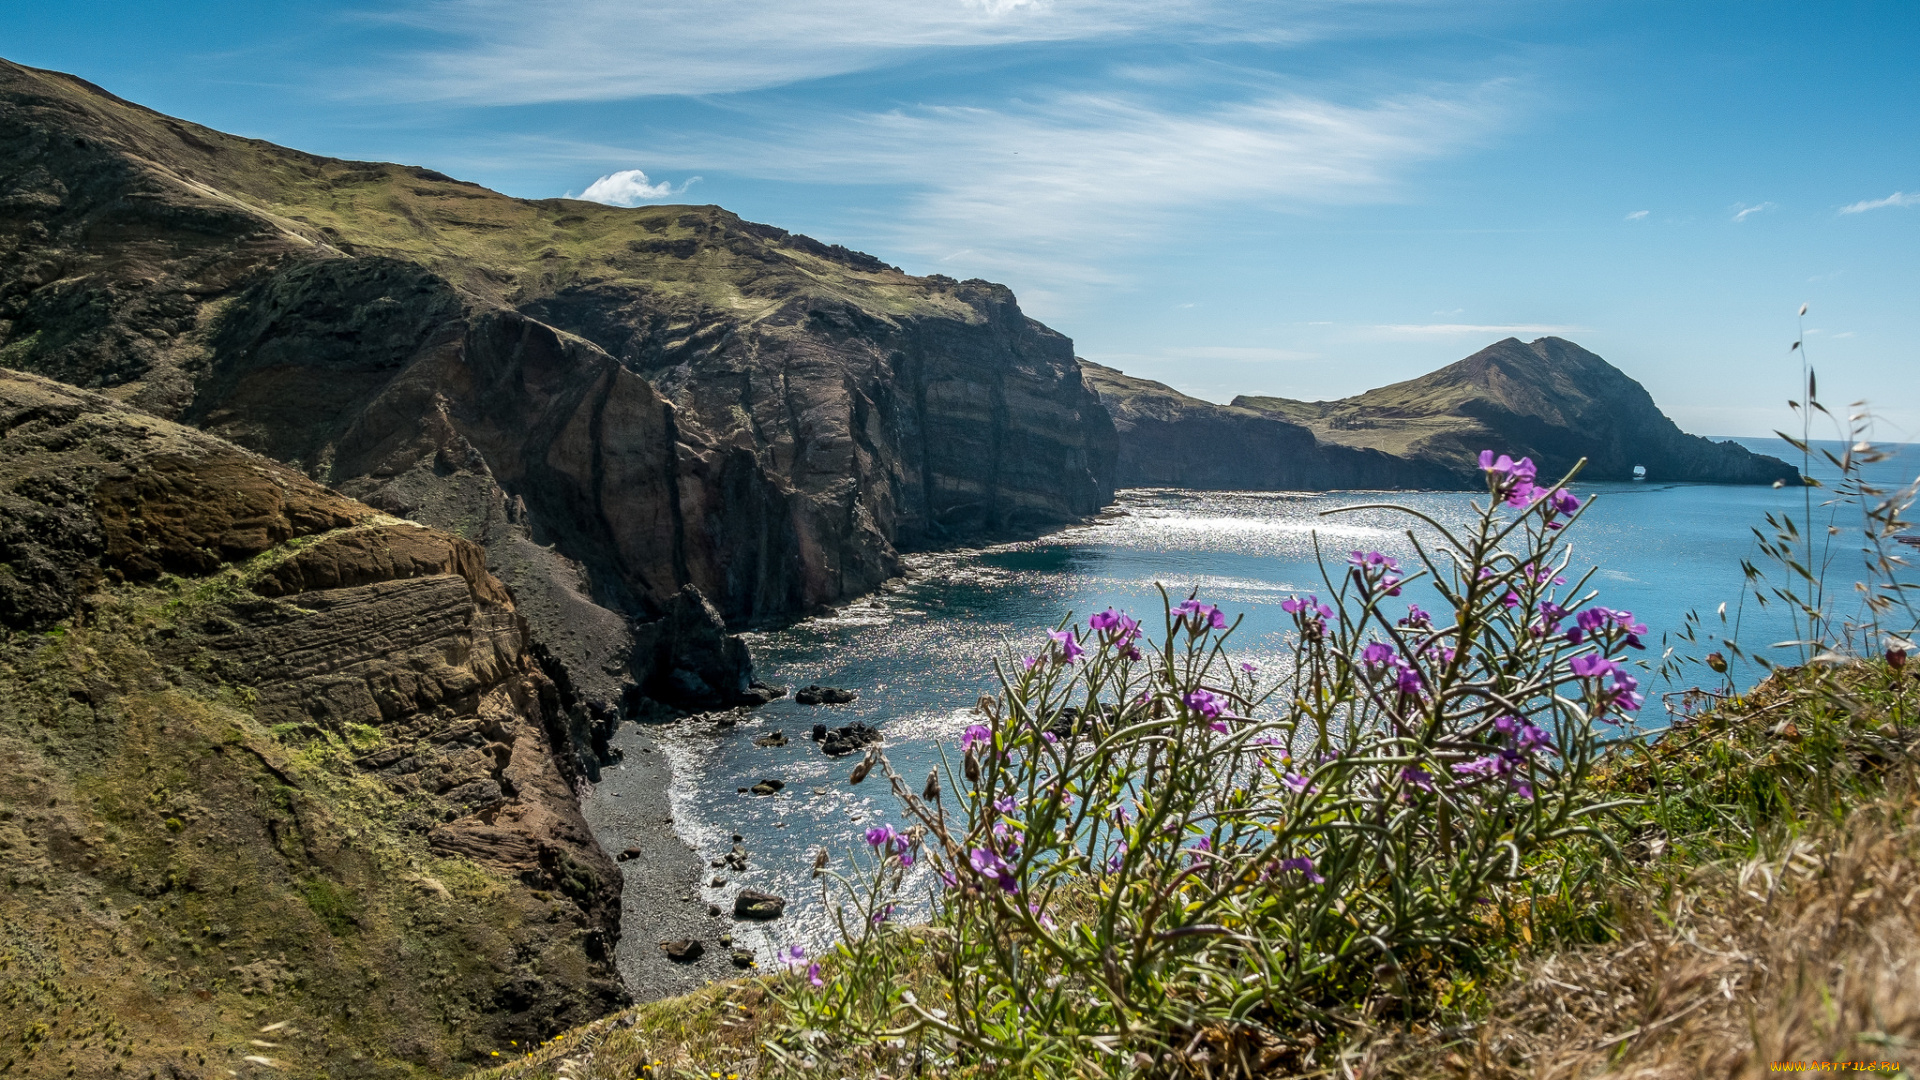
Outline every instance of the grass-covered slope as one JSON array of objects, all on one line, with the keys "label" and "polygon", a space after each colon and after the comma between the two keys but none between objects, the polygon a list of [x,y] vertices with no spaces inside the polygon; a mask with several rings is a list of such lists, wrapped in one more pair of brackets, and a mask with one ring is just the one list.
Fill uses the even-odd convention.
[{"label": "grass-covered slope", "polygon": [[1536,459],[1543,473],[1560,476],[1583,456],[1588,461],[1583,480],[1632,480],[1639,465],[1650,480],[1734,483],[1767,483],[1797,480],[1796,470],[1777,459],[1754,454],[1739,446],[1686,435],[1666,417],[1641,385],[1597,355],[1561,338],[1546,337],[1527,343],[1508,338],[1435,372],[1337,401],[1307,402],[1261,396],[1236,397],[1233,404],[1308,427],[1323,442],[1352,448],[1378,450],[1399,458],[1466,473],[1464,465],[1482,448]]},{"label": "grass-covered slope", "polygon": [[618,876],[590,840],[572,800],[572,767],[551,684],[532,666],[513,607],[471,543],[372,511],[259,456],[47,380],[0,371],[0,1046],[0,1076],[391,1076],[446,1072],[601,1014],[625,998],[609,964],[619,905]]},{"label": "grass-covered slope", "polygon": [[1118,486],[1232,490],[1408,489],[1452,486],[1457,481],[1458,469],[1396,456],[1372,447],[1354,448],[1318,437],[1306,421],[1239,404],[1223,406],[1184,395],[1166,385],[1082,361],[1086,377],[1113,417],[1119,446],[1115,475]]}]

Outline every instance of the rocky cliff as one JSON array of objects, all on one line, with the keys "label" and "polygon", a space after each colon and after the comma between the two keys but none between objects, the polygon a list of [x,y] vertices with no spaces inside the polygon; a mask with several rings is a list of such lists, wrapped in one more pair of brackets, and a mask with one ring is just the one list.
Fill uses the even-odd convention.
[{"label": "rocky cliff", "polygon": [[164,117],[71,77],[0,63],[0,363],[80,384],[267,454],[390,513],[442,527],[483,546],[570,693],[601,719],[641,692],[698,705],[746,697],[746,669],[694,671],[672,627],[699,623],[708,603],[731,626],[779,620],[865,592],[898,570],[900,551],[1039,531],[1095,511],[1111,494],[1115,433],[1062,336],[1025,317],[1004,286],[907,275],[872,258],[705,207],[616,208],[569,200],[516,200],[424,169],[317,157]]},{"label": "rocky cliff", "polygon": [[1166,487],[1220,490],[1314,490],[1454,487],[1458,470],[1421,461],[1412,461],[1370,448],[1354,448],[1321,441],[1308,426],[1266,411],[1234,405],[1223,406],[1184,395],[1167,386],[1083,361],[1087,376],[1113,417],[1118,437],[1116,483],[1122,487]]},{"label": "rocky cliff", "polygon": [[1798,470],[1777,459],[1684,433],[1660,411],[1644,387],[1591,352],[1556,337],[1525,343],[1510,338],[1429,375],[1336,401],[1308,402],[1242,395],[1225,407],[1185,396],[1164,385],[1086,363],[1089,378],[1113,416],[1120,441],[1116,477],[1119,486],[1161,486],[1220,489],[1477,488],[1484,483],[1473,463],[1482,449],[1534,458],[1544,474],[1560,475],[1585,456],[1584,480],[1619,481],[1643,475],[1649,480],[1719,483],[1796,483]]},{"label": "rocky cliff", "polygon": [[296,471],[214,438],[43,378],[0,369],[0,874],[0,1059],[11,1076],[236,1074],[379,1076],[448,1071],[599,1015],[626,997],[611,964],[620,908],[620,876],[594,843],[574,799],[578,777],[557,691],[529,653],[523,621],[477,544],[338,496]]},{"label": "rocky cliff", "polygon": [[1594,353],[1554,336],[1524,343],[1510,337],[1428,375],[1336,401],[1304,402],[1262,397],[1237,397],[1232,404],[1304,425],[1324,444],[1386,452],[1404,461],[1456,472],[1460,485],[1478,487],[1481,479],[1469,464],[1481,448],[1535,459],[1543,474],[1560,475],[1582,457],[1588,460],[1581,477],[1590,481],[1625,481],[1642,474],[1647,480],[1743,484],[1798,483],[1799,471],[1781,460],[1683,432],[1660,410],[1644,387]]}]

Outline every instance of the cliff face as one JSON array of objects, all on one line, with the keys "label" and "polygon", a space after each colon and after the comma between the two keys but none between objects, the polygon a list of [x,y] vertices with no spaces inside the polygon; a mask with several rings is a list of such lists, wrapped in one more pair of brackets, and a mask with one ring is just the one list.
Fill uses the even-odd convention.
[{"label": "cliff face", "polygon": [[1481,449],[1534,458],[1543,474],[1559,476],[1583,456],[1588,460],[1581,478],[1592,481],[1630,481],[1639,466],[1648,480],[1748,484],[1798,482],[1798,471],[1781,460],[1684,433],[1661,412],[1645,388],[1597,355],[1561,338],[1545,337],[1526,344],[1510,337],[1434,373],[1333,402],[1301,402],[1275,398],[1239,397],[1232,404],[1304,425],[1324,444],[1383,451],[1408,462],[1454,472],[1462,487],[1481,483],[1470,463]]},{"label": "cliff face", "polygon": [[1003,286],[906,275],[871,258],[704,207],[614,208],[568,200],[519,201],[421,169],[320,158],[165,118],[70,77],[0,63],[0,362],[92,388],[278,458],[385,511],[444,528],[483,546],[551,662],[593,717],[614,714],[632,694],[707,686],[706,705],[740,697],[748,672],[678,669],[677,610],[708,601],[731,626],[778,620],[860,594],[897,572],[901,550],[1034,532],[1094,512],[1112,495],[1115,432],[1062,337],[1025,317]]},{"label": "cliff face", "polygon": [[107,1074],[128,1059],[182,1076],[222,1076],[247,1053],[269,1056],[288,1074],[386,1075],[412,1066],[441,1071],[599,1015],[625,998],[610,961],[620,912],[620,875],[593,842],[574,799],[577,774],[555,688],[533,661],[517,611],[473,542],[359,505],[264,457],[46,379],[0,370],[0,842],[9,868],[0,899],[0,970],[6,970],[16,1075]]},{"label": "cliff face", "polygon": [[1121,487],[1167,487],[1220,490],[1314,490],[1454,487],[1458,470],[1421,461],[1412,461],[1370,448],[1353,448],[1321,441],[1309,427],[1270,412],[1235,405],[1222,406],[1183,395],[1167,386],[1082,361],[1089,379],[1112,414],[1118,435],[1116,482]]}]

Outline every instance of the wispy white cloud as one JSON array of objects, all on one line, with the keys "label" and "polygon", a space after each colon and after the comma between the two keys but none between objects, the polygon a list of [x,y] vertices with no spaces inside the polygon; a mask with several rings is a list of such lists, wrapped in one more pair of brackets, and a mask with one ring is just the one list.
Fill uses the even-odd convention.
[{"label": "wispy white cloud", "polygon": [[790,181],[900,185],[904,204],[875,216],[872,235],[895,253],[944,264],[952,272],[1019,276],[1024,301],[1033,287],[1114,280],[1114,254],[1163,241],[1171,230],[1202,215],[1236,207],[1283,213],[1404,199],[1410,167],[1474,143],[1502,122],[1508,86],[1494,83],[1454,91],[1395,96],[1352,105],[1275,89],[1238,100],[1200,105],[1125,94],[1055,94],[1000,108],[932,106],[883,112],[787,117],[752,135],[648,148],[649,159],[671,166]]},{"label": "wispy white cloud", "polygon": [[1525,324],[1450,324],[1395,324],[1377,325],[1365,328],[1374,334],[1392,337],[1421,338],[1452,337],[1489,337],[1496,338],[1534,336],[1556,336],[1580,332],[1585,328],[1567,325]]},{"label": "wispy white cloud", "polygon": [[377,16],[440,37],[444,43],[405,57],[405,76],[371,82],[383,96],[493,104],[622,99],[654,95],[716,94],[763,88],[866,69],[919,50],[1114,38],[1147,31],[1270,41],[1310,35],[1310,25],[1328,20],[1336,10],[1409,7],[1380,0],[1288,0],[1249,7],[1220,0],[636,0],[420,0],[396,13]]},{"label": "wispy white cloud", "polygon": [[1624,220],[1629,221],[1638,221],[1644,219],[1649,216],[1650,211],[1642,209],[1631,212],[1625,215]]},{"label": "wispy white cloud", "polygon": [[1874,200],[1865,200],[1842,207],[1839,212],[1843,214],[1853,214],[1882,208],[1920,205],[1920,193],[1897,192],[1885,198]]},{"label": "wispy white cloud", "polygon": [[690,185],[700,180],[697,176],[684,181],[677,189],[668,181],[649,183],[646,173],[638,169],[627,169],[602,176],[590,184],[578,197],[570,193],[565,197],[631,208],[644,202],[668,198],[684,193]]},{"label": "wispy white cloud", "polygon": [[1754,205],[1736,204],[1734,208],[1734,213],[1731,220],[1737,223],[1742,222],[1747,218],[1752,215],[1773,209],[1777,205],[1769,201]]}]

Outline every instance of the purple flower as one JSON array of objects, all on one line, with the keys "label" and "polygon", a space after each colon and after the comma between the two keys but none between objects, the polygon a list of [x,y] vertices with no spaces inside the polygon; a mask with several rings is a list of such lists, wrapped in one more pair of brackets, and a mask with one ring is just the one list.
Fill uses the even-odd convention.
[{"label": "purple flower", "polygon": [[893,903],[888,903],[876,910],[870,918],[870,924],[876,926],[889,920],[892,913],[895,907]]},{"label": "purple flower", "polygon": [[820,966],[816,961],[808,966],[808,981],[815,989],[824,988],[825,983],[822,977]]},{"label": "purple flower", "polygon": [[1355,569],[1364,570],[1371,567],[1383,567],[1388,571],[1397,571],[1398,567],[1397,562],[1394,558],[1377,551],[1363,552],[1355,550],[1350,553],[1349,562]]},{"label": "purple flower", "polygon": [[1304,774],[1289,772],[1282,775],[1282,782],[1295,792],[1305,794],[1314,794],[1318,790],[1310,786],[1309,778]]},{"label": "purple flower", "polygon": [[990,746],[992,741],[992,732],[988,725],[976,723],[968,726],[962,734],[961,745],[963,752],[977,745]]},{"label": "purple flower", "polygon": [[1199,633],[1210,627],[1217,630],[1227,629],[1227,622],[1224,615],[1218,607],[1202,603],[1190,597],[1175,608],[1175,612],[1178,618],[1189,623],[1191,633]]},{"label": "purple flower", "polygon": [[1622,670],[1616,662],[1598,653],[1586,653],[1572,659],[1569,666],[1574,675],[1581,678],[1598,678]]},{"label": "purple flower", "polygon": [[1314,870],[1314,861],[1306,855],[1282,860],[1277,864],[1280,871],[1284,873],[1292,872],[1301,874],[1306,881],[1313,884],[1322,884],[1326,880]]},{"label": "purple flower", "polygon": [[898,835],[889,823],[871,828],[865,832],[866,841],[871,847],[879,848],[891,845]]},{"label": "purple flower", "polygon": [[1313,594],[1303,598],[1297,596],[1282,602],[1282,609],[1295,617],[1296,623],[1306,635],[1314,637],[1324,635],[1327,628],[1327,620],[1335,614],[1331,607],[1320,603]]},{"label": "purple flower", "polygon": [[1243,673],[1251,677],[1257,675],[1259,670],[1258,665],[1251,662],[1243,662],[1239,665]]},{"label": "purple flower", "polygon": [[1028,904],[1029,912],[1043,928],[1050,931],[1056,929],[1056,925],[1053,919],[1037,904]]},{"label": "purple flower", "polygon": [[1014,814],[1018,804],[1012,796],[1005,796],[994,801],[993,806],[997,812],[1010,816]]},{"label": "purple flower", "polygon": [[1007,893],[1014,894],[1019,891],[1019,884],[1012,867],[993,851],[983,848],[975,848],[970,853],[969,862],[974,871],[984,877],[992,879]]},{"label": "purple flower", "polygon": [[1048,631],[1049,636],[1057,647],[1056,660],[1063,663],[1071,662],[1084,654],[1084,649],[1080,646],[1072,632],[1068,630]]},{"label": "purple flower", "polygon": [[1227,703],[1224,699],[1204,689],[1197,689],[1184,696],[1183,701],[1192,712],[1212,720],[1221,716]]},{"label": "purple flower", "polygon": [[789,967],[796,967],[806,959],[806,951],[803,946],[795,944],[787,947],[776,954],[779,959]]},{"label": "purple flower", "polygon": [[1411,695],[1417,694],[1423,689],[1424,683],[1418,671],[1411,667],[1404,666],[1399,667],[1396,679],[1396,687],[1402,694]]},{"label": "purple flower", "polygon": [[1401,769],[1400,779],[1409,786],[1431,793],[1434,789],[1431,775],[1423,768],[1415,766]]},{"label": "purple flower", "polygon": [[1410,604],[1407,616],[1397,621],[1399,626],[1420,629],[1427,629],[1431,627],[1431,615],[1419,608],[1417,604]]},{"label": "purple flower", "polygon": [[1365,646],[1362,652],[1362,659],[1364,663],[1373,666],[1387,665],[1396,667],[1397,655],[1392,646],[1382,642],[1374,641]]},{"label": "purple flower", "polygon": [[1023,669],[1029,672],[1033,671],[1039,664],[1039,658],[1036,656],[1024,656],[1021,661]]}]

